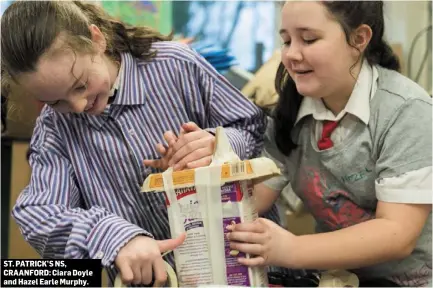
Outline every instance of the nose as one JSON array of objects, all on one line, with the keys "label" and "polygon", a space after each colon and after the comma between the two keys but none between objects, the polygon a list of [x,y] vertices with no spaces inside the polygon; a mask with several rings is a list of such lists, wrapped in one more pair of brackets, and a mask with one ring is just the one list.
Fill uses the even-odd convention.
[{"label": "nose", "polygon": [[87,104],[87,100],[84,98],[80,98],[82,99],[70,99],[68,102],[69,110],[72,112],[77,113],[81,113],[84,111]]},{"label": "nose", "polygon": [[301,48],[295,43],[291,43],[291,45],[287,47],[283,54],[287,61],[302,61],[303,57],[302,55]]}]

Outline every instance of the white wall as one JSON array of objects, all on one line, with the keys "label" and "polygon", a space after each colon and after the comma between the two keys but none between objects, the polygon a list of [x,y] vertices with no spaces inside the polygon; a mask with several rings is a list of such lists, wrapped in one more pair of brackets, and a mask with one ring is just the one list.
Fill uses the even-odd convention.
[{"label": "white wall", "polygon": [[[400,43],[403,47],[403,51],[404,65],[406,68],[404,72],[407,73],[408,69],[407,70],[409,52],[412,42],[418,33],[419,32],[426,27],[431,24],[431,9],[429,12],[429,1],[387,1],[385,4],[385,32],[387,40],[391,43]],[[424,33],[422,37],[420,37],[416,44],[412,58],[411,73],[414,79],[420,66],[427,47],[428,33]],[[431,66],[432,60],[430,51],[427,61],[418,83],[431,93],[431,80],[432,76],[431,71]]]}]

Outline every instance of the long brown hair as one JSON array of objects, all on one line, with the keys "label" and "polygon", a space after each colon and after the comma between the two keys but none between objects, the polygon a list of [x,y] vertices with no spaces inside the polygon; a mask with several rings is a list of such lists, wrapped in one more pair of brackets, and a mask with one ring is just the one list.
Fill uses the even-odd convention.
[{"label": "long brown hair", "polygon": [[[361,57],[365,58],[371,65],[376,64],[391,70],[400,71],[400,64],[398,59],[391,47],[384,41],[384,26],[383,5],[382,1],[321,1],[328,11],[340,24],[345,34],[347,43],[352,46],[350,39],[351,33],[362,24],[369,25],[373,33],[372,39]],[[296,146],[291,136],[297,116],[303,97],[297,90],[295,83],[281,62],[277,71],[275,82],[275,87],[279,96],[279,100],[274,111],[275,135],[274,134],[277,147],[287,157]]]},{"label": "long brown hair", "polygon": [[76,1],[17,1],[10,5],[5,11],[1,21],[1,48],[2,76],[15,78],[19,73],[35,71],[36,66],[41,56],[46,52],[61,33],[65,33],[65,45],[77,52],[92,52],[92,42],[89,27],[92,23],[97,26],[105,36],[107,46],[106,53],[112,60],[119,61],[121,52],[130,52],[134,57],[144,60],[148,60],[152,58],[155,52],[150,50],[152,43],[158,41],[167,41],[172,40],[172,35],[165,36],[150,27],[136,27],[128,25],[111,17],[100,7],[93,4]]}]

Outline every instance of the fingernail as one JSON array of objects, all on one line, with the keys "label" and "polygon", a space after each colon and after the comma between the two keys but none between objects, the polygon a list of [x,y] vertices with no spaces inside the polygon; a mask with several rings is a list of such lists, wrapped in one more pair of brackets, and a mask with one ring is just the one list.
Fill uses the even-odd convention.
[{"label": "fingernail", "polygon": [[180,165],[176,164],[175,166],[174,164],[173,170],[177,171],[180,167]]},{"label": "fingernail", "polygon": [[227,233],[225,234],[227,239],[229,239],[230,235],[230,233]]}]

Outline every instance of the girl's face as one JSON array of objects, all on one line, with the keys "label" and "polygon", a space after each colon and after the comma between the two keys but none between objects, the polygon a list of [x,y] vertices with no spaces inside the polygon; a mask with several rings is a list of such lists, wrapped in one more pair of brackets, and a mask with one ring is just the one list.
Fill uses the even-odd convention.
[{"label": "girl's face", "polygon": [[101,113],[107,105],[110,91],[118,72],[115,65],[105,55],[105,41],[97,28],[93,27],[93,40],[96,53],[92,54],[77,53],[69,49],[61,50],[56,49],[62,45],[61,37],[55,41],[50,50],[54,49],[55,53],[47,53],[42,56],[36,67],[36,72],[26,73],[18,78],[21,85],[22,85],[40,101],[49,105],[54,109],[61,113],[80,113],[85,112],[96,115]]},{"label": "girl's face", "polygon": [[287,1],[283,8],[280,34],[283,41],[282,56],[282,62],[296,85],[298,92],[303,96],[316,98],[337,97],[344,95],[350,95],[354,84],[353,73],[357,73],[356,68],[351,70],[352,66],[358,61],[359,54],[357,50],[349,46],[340,24],[330,16],[325,6],[317,2],[303,1]]}]

